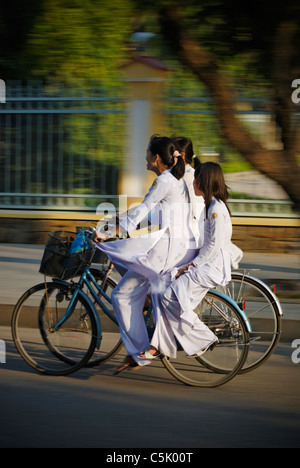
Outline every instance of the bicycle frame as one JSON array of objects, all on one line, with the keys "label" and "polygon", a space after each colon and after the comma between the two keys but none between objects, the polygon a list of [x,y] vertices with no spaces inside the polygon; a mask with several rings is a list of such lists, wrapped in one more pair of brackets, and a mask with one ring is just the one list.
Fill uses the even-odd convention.
[{"label": "bicycle frame", "polygon": [[[93,304],[89,298],[82,290],[83,284],[87,285],[93,296],[97,302],[102,308],[106,314],[110,317],[110,319],[117,323],[116,319],[110,312],[103,302],[102,302],[93,289],[88,281],[91,281],[102,295],[111,303],[110,299],[99,286],[89,270],[89,267],[86,267],[80,278],[79,282],[74,286],[74,291],[70,300],[70,303],[63,317],[54,325],[53,329],[57,330],[70,318],[73,313],[77,298],[78,294],[82,296],[88,304],[94,315],[96,321],[97,329],[97,339],[96,348],[99,349],[101,342],[101,334],[102,329],[100,320],[98,315],[96,312]],[[66,286],[70,286],[70,283],[57,279],[52,279],[53,283],[58,284]]]},{"label": "bicycle frame", "polygon": [[[252,333],[252,328],[247,316],[245,313],[231,297],[225,294],[220,291],[214,289],[209,291],[210,292],[216,296],[226,299],[235,309],[239,315],[240,315],[244,322],[248,333]],[[222,313],[223,312],[218,309],[217,311],[226,319],[226,317],[224,317]]]},{"label": "bicycle frame", "polygon": [[[111,304],[111,299],[103,290],[90,271],[89,266],[87,266],[84,270],[77,284],[74,284],[73,294],[70,300],[70,303],[63,317],[57,322],[53,328],[56,330],[60,328],[70,317],[72,315],[78,294],[84,296],[84,297],[94,314],[97,326],[97,342],[96,346],[99,350],[101,342],[101,331],[102,329],[100,320],[98,315],[96,312],[94,305],[87,295],[82,290],[83,286],[86,285],[96,303],[113,322],[118,325],[117,319],[111,312],[99,296],[103,297],[107,302]],[[251,326],[246,314],[240,308],[236,302],[229,296],[217,290],[210,290],[215,296],[226,299],[235,309],[244,322],[247,330],[250,334],[252,330]],[[152,305],[149,306],[145,318],[145,322],[148,323],[152,312]],[[53,279],[53,282],[57,284],[69,285],[71,284],[57,279]],[[221,310],[217,307],[217,312],[223,315]]]}]

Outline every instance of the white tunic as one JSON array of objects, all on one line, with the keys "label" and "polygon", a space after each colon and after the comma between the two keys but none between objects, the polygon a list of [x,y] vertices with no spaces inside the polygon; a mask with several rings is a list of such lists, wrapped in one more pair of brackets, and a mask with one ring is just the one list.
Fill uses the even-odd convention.
[{"label": "white tunic", "polygon": [[138,237],[126,239],[100,244],[99,248],[106,253],[113,263],[127,271],[118,285],[112,292],[112,302],[119,325],[123,342],[128,354],[132,356],[140,366],[150,364],[150,360],[143,360],[139,358],[139,353],[149,349],[150,343],[142,312],[147,293],[151,288],[154,320],[156,320],[156,297],[170,285],[172,277],[171,273],[172,269],[189,263],[196,254],[195,241],[193,234],[190,228],[190,207],[187,187],[183,179],[177,180],[168,169],[157,177],[142,203],[120,223],[120,228],[129,233],[134,231],[141,221],[148,217],[149,212],[153,222],[160,225],[159,231]]},{"label": "white tunic", "polygon": [[198,254],[193,260],[194,266],[190,266],[187,272],[173,282],[167,290],[157,300],[157,324],[151,344],[157,348],[164,354],[172,357],[176,356],[177,347],[174,337],[175,336],[187,353],[192,354],[197,352],[213,342],[215,338],[213,334],[198,318],[194,310],[204,297],[208,289],[225,284],[231,280],[231,266],[230,249],[232,230],[232,226],[229,213],[224,203],[213,199],[206,217],[206,210],[204,210],[202,219],[203,233],[201,240],[202,244]]},{"label": "white tunic", "polygon": [[201,219],[199,230],[202,230],[202,226],[204,227],[203,232],[203,238],[199,239],[201,243],[199,253],[192,263],[197,267],[193,270],[195,274],[200,271],[205,266],[211,268],[214,273],[217,268],[222,274],[221,284],[225,284],[231,280],[231,268],[230,247],[232,232],[232,225],[228,209],[224,203],[213,198],[206,216],[206,209],[203,211],[202,216],[203,222]]},{"label": "white tunic", "polygon": [[169,271],[174,267],[183,265],[191,259],[196,250],[195,241],[190,225],[190,216],[191,218],[189,199],[187,188],[183,179],[177,180],[168,169],[157,177],[148,193],[141,204],[130,213],[120,224],[120,229],[129,233],[133,232],[142,221],[150,214],[160,226],[160,230],[141,236],[100,244],[99,248],[106,253],[113,263],[144,276],[150,280],[154,289],[159,281],[159,276]]},{"label": "white tunic", "polygon": [[[192,218],[191,223],[191,227],[196,240],[196,242],[201,242],[199,228],[199,224],[200,218],[205,206],[203,197],[195,195],[193,184],[194,178],[195,170],[189,164],[185,166],[185,172],[184,179],[187,185],[190,197]],[[231,242],[230,248],[231,264],[232,269],[238,269],[240,262],[243,256],[243,251]],[[202,243],[199,244],[199,248]]]}]

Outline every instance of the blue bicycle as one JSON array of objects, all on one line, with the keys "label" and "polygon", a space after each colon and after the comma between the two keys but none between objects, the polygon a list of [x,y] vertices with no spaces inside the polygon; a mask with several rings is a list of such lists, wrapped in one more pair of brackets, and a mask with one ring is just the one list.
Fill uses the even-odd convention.
[{"label": "blue bicycle", "polygon": [[[62,232],[51,233],[49,241],[45,249],[40,271],[45,275],[54,277],[51,281],[45,281],[31,288],[22,295],[15,307],[12,319],[12,334],[17,349],[26,362],[33,368],[39,372],[52,375],[68,375],[82,368],[100,365],[111,359],[121,350],[122,344],[118,324],[111,303],[110,294],[116,283],[111,277],[113,265],[104,258],[99,260],[102,265],[104,259],[108,264],[96,269],[90,266],[96,251],[94,244],[89,241],[89,231],[83,231],[85,248],[73,254],[70,250],[77,236],[72,233]],[[234,300],[222,292],[211,289],[196,310],[200,317],[218,337],[219,344],[203,355],[194,359],[187,359],[179,345],[176,360],[163,355],[160,360],[167,370],[178,380],[188,385],[203,387],[216,387],[228,382],[241,370],[247,358],[250,339],[251,327],[247,317]],[[144,311],[145,319],[150,337],[153,330],[151,303]]]}]

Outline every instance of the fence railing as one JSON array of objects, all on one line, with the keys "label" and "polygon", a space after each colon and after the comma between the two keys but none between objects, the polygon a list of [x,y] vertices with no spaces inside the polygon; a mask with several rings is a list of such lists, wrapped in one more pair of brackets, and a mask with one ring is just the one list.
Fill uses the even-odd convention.
[{"label": "fence railing", "polygon": [[[119,202],[118,195],[74,194],[48,194],[8,193],[2,192],[0,195],[0,209],[38,210],[51,211],[49,210],[64,211],[74,211],[95,213],[100,204],[107,203],[114,205],[116,212],[119,208]],[[299,218],[299,214],[293,211],[292,205],[289,201],[236,199],[229,199],[228,203],[233,216],[240,217],[248,217]]]},{"label": "fence railing", "polygon": [[[94,211],[103,200],[110,200],[118,195],[118,184],[119,168],[122,160],[126,155],[125,146],[129,97],[83,96],[78,93],[63,95],[62,89],[51,94],[41,86],[7,86],[6,104],[0,105],[0,209],[21,209]],[[193,141],[204,141],[212,147],[214,139],[215,125],[211,99],[207,98],[182,98],[171,97],[163,100],[164,111],[171,133],[184,134],[189,135]],[[289,202],[231,199],[230,204],[233,215],[246,216],[296,217]],[[259,100],[256,104],[254,115],[267,115],[268,111],[263,108],[264,103]],[[196,147],[197,154],[201,149]]]},{"label": "fence railing", "polygon": [[6,104],[0,107],[0,180],[1,192],[11,193],[44,194],[62,193],[73,195],[77,193],[117,193],[118,175],[118,157],[121,151],[124,134],[124,124],[125,118],[124,99],[111,97],[46,96],[41,89],[37,95],[24,96],[22,87],[13,91],[17,96],[7,95]]},{"label": "fence railing", "polygon": [[229,202],[228,202],[232,215],[238,217],[253,217],[260,218],[258,217],[271,218],[299,218],[299,214],[293,210],[293,206],[290,201],[270,200],[229,199]]}]

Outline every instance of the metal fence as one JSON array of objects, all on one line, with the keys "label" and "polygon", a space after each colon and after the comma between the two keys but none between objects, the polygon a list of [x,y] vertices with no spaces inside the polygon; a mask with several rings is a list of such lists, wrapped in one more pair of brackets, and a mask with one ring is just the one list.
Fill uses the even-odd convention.
[{"label": "metal fence", "polygon": [[42,194],[61,194],[73,196],[77,194],[117,194],[118,170],[118,160],[122,146],[124,128],[125,100],[121,98],[89,96],[83,97],[75,94],[49,93],[43,87],[19,87],[7,86],[6,104],[0,107],[0,160],[1,204],[13,205],[13,194],[15,194],[16,204],[20,204],[20,194],[31,194],[33,199],[41,201],[45,197],[35,196]]},{"label": "metal fence", "polygon": [[[6,89],[6,104],[0,104],[0,208],[47,209],[60,209],[94,211],[99,204],[116,198],[118,191],[118,174],[125,152],[127,110],[130,98],[99,96],[99,91],[83,96],[81,90],[48,89],[39,84],[23,86],[18,84],[8,83]],[[207,98],[185,98],[172,96],[164,99],[163,105],[169,133],[189,135],[194,142],[205,142],[206,148],[197,143],[193,146],[196,152],[216,150],[222,157],[217,135],[216,122],[211,100]],[[290,202],[271,202],[231,200],[232,213],[238,215],[288,217],[296,216],[292,211]],[[255,117],[268,115],[261,100],[256,100]],[[250,111],[243,111],[244,115],[249,115]]]}]

